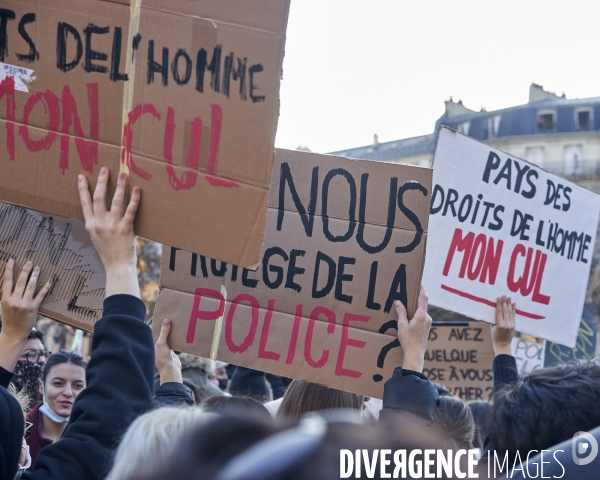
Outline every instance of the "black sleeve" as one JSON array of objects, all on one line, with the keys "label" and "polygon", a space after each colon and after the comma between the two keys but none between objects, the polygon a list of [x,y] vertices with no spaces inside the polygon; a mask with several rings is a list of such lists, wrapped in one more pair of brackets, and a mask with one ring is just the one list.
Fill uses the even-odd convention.
[{"label": "black sleeve", "polygon": [[3,388],[8,388],[13,376],[13,373],[0,366],[0,386],[5,387]]},{"label": "black sleeve", "polygon": [[166,382],[157,388],[154,398],[154,403],[155,407],[158,407],[166,405],[194,406],[195,404],[194,398],[191,389],[182,383],[174,382]]},{"label": "black sleeve", "polygon": [[511,355],[501,354],[496,356],[493,362],[493,372],[494,384],[493,391],[496,393],[503,388],[507,386],[516,384],[518,377],[518,371],[515,357]]},{"label": "black sleeve", "polygon": [[136,417],[152,408],[152,384],[154,364],[154,346],[150,328],[144,323],[145,307],[141,299],[128,295],[113,295],[104,300],[104,316],[94,326],[91,358],[86,371],[87,387],[78,397],[72,410],[71,419],[62,439],[42,449],[37,458],[34,472],[25,474],[22,478],[38,480],[60,480],[103,479],[110,469],[111,455],[129,425]]},{"label": "black sleeve", "polygon": [[436,387],[428,381],[427,377],[421,373],[409,370],[404,370],[400,367],[396,367],[392,377],[384,385],[383,403],[380,415],[380,421],[389,415],[393,415],[399,412],[406,412],[416,416],[426,421],[430,424],[433,423],[435,411],[439,402],[439,396]]}]

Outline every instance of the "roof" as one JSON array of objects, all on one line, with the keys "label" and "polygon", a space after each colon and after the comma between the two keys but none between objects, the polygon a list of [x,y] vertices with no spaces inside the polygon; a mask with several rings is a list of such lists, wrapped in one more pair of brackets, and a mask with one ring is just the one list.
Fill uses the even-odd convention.
[{"label": "roof", "polygon": [[334,152],[330,152],[331,154],[350,158],[375,160],[380,161],[392,160],[400,158],[404,158],[433,152],[435,147],[434,140],[434,134],[429,134],[410,138],[381,143]]},{"label": "roof", "polygon": [[[557,97],[492,111],[469,112],[455,116],[451,116],[446,113],[437,120],[433,133],[415,137],[343,150],[329,153],[346,157],[381,161],[396,160],[423,154],[433,154],[441,126],[447,126],[453,129],[461,131],[460,125],[465,122],[469,122],[467,134],[471,137],[481,141],[486,141],[492,138],[512,137],[523,135],[549,135],[583,131],[577,125],[576,112],[583,107],[589,107],[592,112],[588,131],[600,130],[600,97],[596,97],[581,99],[569,99]],[[555,112],[553,128],[543,130],[539,128],[538,119],[541,110],[549,110]],[[495,136],[490,136],[491,118],[500,116],[497,132]]]}]

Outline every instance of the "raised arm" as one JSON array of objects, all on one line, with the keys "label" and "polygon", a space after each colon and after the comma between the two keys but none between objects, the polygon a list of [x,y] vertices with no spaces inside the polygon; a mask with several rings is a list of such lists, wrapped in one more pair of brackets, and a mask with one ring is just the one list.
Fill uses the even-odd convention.
[{"label": "raised arm", "polygon": [[512,343],[515,327],[515,320],[516,304],[511,302],[511,298],[504,296],[497,298],[496,313],[496,324],[491,326],[492,341],[495,355],[493,363],[494,389],[494,393],[508,385],[516,383],[518,376],[518,372],[515,359],[512,350]]},{"label": "raised arm", "polygon": [[7,387],[11,380],[13,371],[37,317],[38,309],[51,285],[49,280],[35,296],[35,291],[40,270],[36,265],[35,269],[30,261],[26,262],[19,273],[16,283],[13,289],[14,269],[14,259],[9,259],[6,265],[3,280],[1,301],[2,327],[0,334],[0,386]]},{"label": "raised arm", "polygon": [[427,311],[428,300],[425,290],[421,287],[418,303],[418,307],[413,318],[409,320],[404,305],[397,301],[395,305],[398,317],[398,337],[403,350],[403,356],[402,367],[396,367],[392,377],[384,384],[383,406],[380,416],[380,421],[388,415],[402,413],[410,413],[432,424],[439,397],[437,390],[422,373],[427,342],[432,320]]},{"label": "raised arm", "polygon": [[79,190],[87,229],[106,269],[107,279],[103,318],[95,324],[91,357],[86,373],[88,386],[78,397],[73,407],[70,422],[62,439],[43,449],[37,458],[34,472],[23,478],[55,480],[102,479],[108,473],[112,454],[122,435],[134,419],[152,407],[152,388],[154,357],[154,347],[150,328],[144,323],[145,307],[140,298],[135,267],[136,256],[135,252],[133,222],[140,199],[140,190],[134,187],[125,215],[121,216],[127,180],[126,175],[120,173],[110,211],[106,210],[105,197],[109,171],[102,167],[92,202],[85,177],[79,178]]}]

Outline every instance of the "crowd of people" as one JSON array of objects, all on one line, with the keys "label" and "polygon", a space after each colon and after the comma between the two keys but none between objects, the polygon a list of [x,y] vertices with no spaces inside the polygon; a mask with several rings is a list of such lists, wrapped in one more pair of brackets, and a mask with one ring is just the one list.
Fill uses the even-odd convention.
[{"label": "crowd of people", "polygon": [[[416,314],[409,320],[404,304],[395,302],[403,360],[385,384],[382,401],[299,380],[290,380],[258,371],[173,352],[167,343],[171,327],[169,319],[153,319],[162,322],[159,338],[154,345],[137,279],[134,220],[142,192],[135,186],[123,215],[127,177],[121,172],[109,210],[105,205],[109,171],[102,168],[92,197],[85,177],[79,176],[78,187],[87,229],[105,268],[107,280],[103,316],[95,325],[89,364],[77,353],[63,351],[48,355],[42,334],[33,328],[41,302],[52,285],[38,286],[39,268],[28,262],[17,272],[13,260],[7,261],[2,284],[0,347],[0,480],[15,478],[57,480],[105,479],[118,480],[209,479],[231,480],[340,479],[344,452],[356,452],[353,478],[399,478],[393,464],[368,471],[366,462],[361,466],[359,452],[403,451],[420,458],[426,450],[454,452],[464,450],[475,451],[479,461],[474,471],[482,478],[598,478],[598,465],[577,463],[572,437],[579,432],[590,432],[591,438],[600,439],[600,414],[595,413],[600,400],[600,365],[593,361],[537,370],[520,376],[510,347],[514,331],[515,304],[507,297],[497,299],[495,324],[492,328],[494,389],[490,400],[465,403],[442,385],[431,383],[422,372],[431,322],[426,293],[421,289]],[[403,478],[422,478],[425,461],[418,472],[402,470]],[[453,478],[454,471],[437,466],[438,478]],[[489,472],[490,458],[495,469]]]}]

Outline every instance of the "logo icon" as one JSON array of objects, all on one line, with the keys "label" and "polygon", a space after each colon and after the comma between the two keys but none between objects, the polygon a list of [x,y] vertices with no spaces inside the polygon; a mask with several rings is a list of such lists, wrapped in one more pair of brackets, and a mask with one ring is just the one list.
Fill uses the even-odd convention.
[{"label": "logo icon", "polygon": [[573,436],[572,443],[572,455],[574,463],[581,466],[587,465],[594,461],[598,453],[598,444],[595,438],[590,434],[586,432],[578,432]]}]

